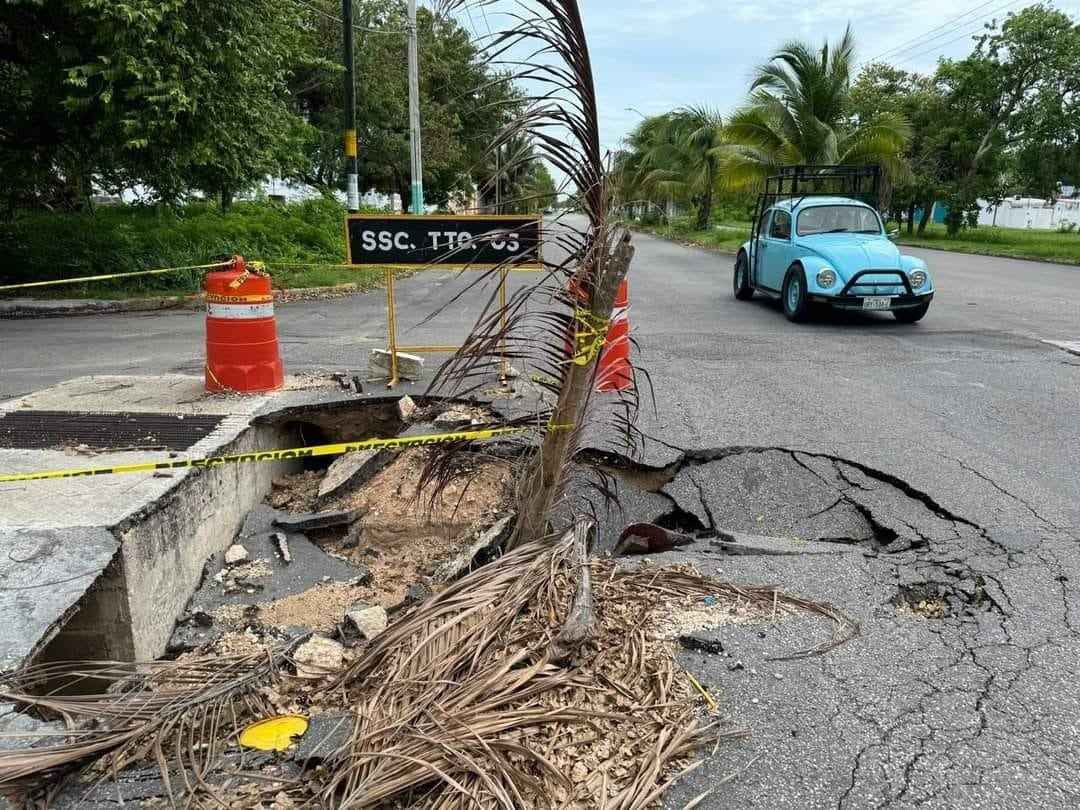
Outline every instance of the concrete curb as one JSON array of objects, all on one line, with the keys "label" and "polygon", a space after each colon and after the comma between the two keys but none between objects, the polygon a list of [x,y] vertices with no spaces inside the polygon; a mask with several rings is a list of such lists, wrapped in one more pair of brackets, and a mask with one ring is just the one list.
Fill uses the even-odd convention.
[{"label": "concrete curb", "polygon": [[[0,319],[64,317],[134,312],[143,312],[182,308],[199,308],[205,303],[205,293],[198,293],[188,296],[166,296],[162,297],[112,300],[94,299],[44,299],[22,298],[0,299]],[[334,286],[286,289],[277,289],[273,291],[275,303],[282,304],[298,301],[362,294],[376,288],[354,283]]]}]

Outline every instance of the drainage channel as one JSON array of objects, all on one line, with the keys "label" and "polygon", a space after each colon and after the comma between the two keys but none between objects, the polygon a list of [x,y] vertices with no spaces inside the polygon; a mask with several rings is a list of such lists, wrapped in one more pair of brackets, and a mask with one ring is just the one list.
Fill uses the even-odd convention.
[{"label": "drainage channel", "polygon": [[[177,655],[202,647],[229,651],[243,645],[318,631],[347,642],[347,612],[370,606],[389,616],[466,570],[500,538],[484,533],[506,516],[513,458],[467,453],[438,499],[420,490],[425,449],[361,451],[288,463],[235,465],[199,471],[180,482],[168,495],[114,529],[122,548],[71,617],[34,658],[33,664],[90,659],[128,660]],[[231,444],[241,452],[254,448],[311,446],[362,439],[445,433],[496,419],[486,408],[468,403],[393,398],[295,407],[257,418]],[[41,692],[94,692],[93,678],[39,684]]]}]

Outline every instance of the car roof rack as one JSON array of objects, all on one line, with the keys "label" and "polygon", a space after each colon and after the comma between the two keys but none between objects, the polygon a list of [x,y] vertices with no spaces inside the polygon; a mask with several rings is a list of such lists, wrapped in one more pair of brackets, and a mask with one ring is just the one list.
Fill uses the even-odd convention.
[{"label": "car roof rack", "polygon": [[882,183],[881,168],[875,165],[793,165],[780,168],[777,174],[766,178],[763,191],[758,194],[751,226],[752,258],[750,262],[751,281],[756,283],[758,251],[753,249],[760,232],[762,215],[771,207],[782,200],[788,199],[797,200],[796,205],[804,199],[812,197],[844,197],[857,200],[877,209],[880,202]]}]

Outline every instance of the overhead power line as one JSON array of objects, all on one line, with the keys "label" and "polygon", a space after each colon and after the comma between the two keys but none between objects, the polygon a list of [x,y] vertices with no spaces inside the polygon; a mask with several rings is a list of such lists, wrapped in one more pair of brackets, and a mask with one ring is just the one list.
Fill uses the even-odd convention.
[{"label": "overhead power line", "polygon": [[[859,63],[860,67],[877,61],[897,59],[902,62],[928,53],[979,31],[988,20],[1001,11],[1023,0],[1009,0],[988,10],[984,9],[1000,0],[988,0],[924,32]],[[978,26],[974,29],[942,42],[935,42],[952,35],[957,31],[978,22]]]}]

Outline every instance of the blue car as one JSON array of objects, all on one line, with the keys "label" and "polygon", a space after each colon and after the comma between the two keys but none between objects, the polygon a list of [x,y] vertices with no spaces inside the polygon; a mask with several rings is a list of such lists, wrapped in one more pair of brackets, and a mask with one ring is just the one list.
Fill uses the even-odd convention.
[{"label": "blue car", "polygon": [[921,258],[901,254],[886,233],[880,216],[873,207],[853,198],[819,195],[770,199],[752,230],[752,239],[741,246],[735,262],[733,285],[736,299],[748,300],[757,292],[781,299],[786,317],[795,323],[806,319],[816,304],[850,310],[889,311],[901,322],[914,323],[926,315],[935,292],[927,265]]}]

